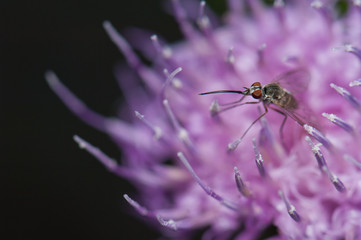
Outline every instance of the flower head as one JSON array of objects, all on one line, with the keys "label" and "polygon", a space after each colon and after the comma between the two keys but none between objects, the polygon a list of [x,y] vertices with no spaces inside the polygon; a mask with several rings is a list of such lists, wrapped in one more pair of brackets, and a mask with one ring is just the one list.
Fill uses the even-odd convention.
[{"label": "flower head", "polygon": [[[270,226],[278,228],[275,238],[308,239],[356,239],[361,237],[361,172],[360,137],[361,107],[359,86],[361,73],[361,5],[359,1],[346,3],[348,10],[340,18],[330,1],[292,1],[288,4],[277,0],[271,8],[257,1],[241,1],[229,0],[229,10],[222,26],[217,27],[207,15],[209,11],[204,1],[183,6],[179,0],[172,0],[174,14],[185,37],[185,41],[175,44],[168,44],[155,35],[144,38],[140,48],[152,62],[151,68],[143,63],[126,40],[117,32],[110,22],[104,22],[104,28],[142,81],[140,85],[120,67],[117,75],[128,105],[133,112],[129,113],[131,121],[101,116],[88,108],[67,89],[51,71],[45,74],[50,86],[73,112],[88,124],[108,134],[120,147],[124,155],[122,165],[77,135],[73,138],[79,146],[94,155],[110,171],[132,182],[139,189],[139,195],[135,197],[124,194],[125,200],[144,218],[159,223],[159,229],[173,235],[183,235],[205,226],[204,239],[226,239],[232,237],[240,239],[255,239]],[[199,16],[187,16],[187,8],[199,8]],[[198,95],[210,91],[218,91],[219,94]],[[277,83],[271,91],[270,81]],[[137,31],[138,39],[145,35]]]}]

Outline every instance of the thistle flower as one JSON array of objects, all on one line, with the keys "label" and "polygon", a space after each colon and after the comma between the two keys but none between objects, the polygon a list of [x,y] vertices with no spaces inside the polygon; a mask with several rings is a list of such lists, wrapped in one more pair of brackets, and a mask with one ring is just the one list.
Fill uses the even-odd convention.
[{"label": "thistle flower", "polygon": [[[73,136],[78,145],[97,158],[110,171],[134,183],[140,193],[135,196],[124,194],[124,199],[147,221],[158,223],[159,229],[169,236],[184,236],[198,229],[205,228],[203,239],[255,239],[263,237],[265,229],[276,228],[277,232],[266,236],[276,239],[361,239],[361,156],[359,152],[361,113],[360,90],[361,64],[361,1],[346,2],[347,11],[340,17],[333,1],[292,1],[288,4],[278,0],[270,7],[256,1],[243,1],[229,0],[229,11],[225,16],[223,25],[217,26],[205,2],[184,4],[177,0],[172,0],[174,15],[185,37],[185,41],[175,44],[168,44],[156,35],[147,38],[143,32],[137,31],[137,39],[143,42],[136,45],[152,63],[151,68],[143,63],[126,40],[106,20],[103,27],[126,58],[130,67],[135,71],[143,84],[139,84],[121,67],[117,75],[129,109],[133,111],[122,119],[105,117],[93,112],[62,84],[52,71],[45,74],[51,88],[76,115],[90,125],[108,134],[122,150],[124,157],[120,164],[79,136]],[[226,89],[239,91],[255,82],[268,83],[277,75],[299,68],[305,69],[311,75],[307,91],[301,93],[298,103],[308,121],[302,123],[289,116],[280,138],[279,129],[284,117],[270,108],[268,113],[253,125],[244,137],[240,137],[263,110],[253,103],[222,112],[222,106],[240,98],[237,94],[198,96],[202,92]],[[195,8],[199,8],[198,15],[193,15]]]}]

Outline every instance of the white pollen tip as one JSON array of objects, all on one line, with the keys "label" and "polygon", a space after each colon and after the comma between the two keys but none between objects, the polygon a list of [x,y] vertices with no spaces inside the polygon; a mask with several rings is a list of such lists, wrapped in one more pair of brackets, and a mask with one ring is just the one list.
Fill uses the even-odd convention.
[{"label": "white pollen tip", "polygon": [[156,41],[158,38],[156,34],[153,34],[150,38],[151,40]]},{"label": "white pollen tip", "polygon": [[137,111],[135,111],[135,114],[137,118],[142,119],[144,118],[144,115],[141,114]]},{"label": "white pollen tip", "polygon": [[173,87],[174,87],[178,89],[182,88],[183,84],[182,83],[178,78],[174,78],[172,82]]},{"label": "white pollen tip", "polygon": [[112,25],[110,21],[109,20],[105,20],[104,22],[103,20],[103,27],[106,29],[108,29],[112,27]]},{"label": "white pollen tip", "polygon": [[154,126],[154,137],[157,141],[158,140],[162,137],[162,132],[161,128],[156,126],[155,128]]},{"label": "white pollen tip", "polygon": [[163,105],[168,105],[168,100],[166,99],[163,100]]},{"label": "white pollen tip", "polygon": [[179,130],[178,137],[183,140],[189,139],[188,138],[188,132],[183,128]]},{"label": "white pollen tip", "polygon": [[75,135],[74,134],[73,139],[77,144],[78,142],[79,148],[83,149],[86,148],[87,143],[81,138],[77,135]]},{"label": "white pollen tip", "polygon": [[49,86],[53,87],[54,86],[60,82],[58,78],[54,72],[50,70],[49,70],[45,72],[44,76],[46,80],[49,85]]}]

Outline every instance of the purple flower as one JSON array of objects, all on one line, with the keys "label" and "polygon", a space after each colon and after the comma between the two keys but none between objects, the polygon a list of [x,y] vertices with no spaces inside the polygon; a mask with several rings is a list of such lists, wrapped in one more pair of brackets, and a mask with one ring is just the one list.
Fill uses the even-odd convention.
[{"label": "purple flower", "polygon": [[[360,91],[361,65],[361,2],[356,0],[345,3],[348,8],[344,16],[338,16],[334,1],[292,1],[288,4],[276,0],[273,6],[266,6],[256,1],[229,0],[229,11],[225,16],[223,25],[217,26],[214,16],[202,0],[200,5],[195,2],[172,0],[174,15],[186,39],[178,44],[169,44],[155,35],[146,37],[146,33],[137,30],[132,33],[138,39],[135,44],[152,63],[152,68],[143,63],[126,40],[106,20],[103,27],[141,80],[141,84],[123,68],[119,68],[117,76],[127,102],[125,109],[133,110],[123,119],[104,117],[92,111],[64,86],[52,71],[45,74],[51,88],[77,116],[90,125],[108,134],[122,150],[124,157],[120,164],[79,136],[73,137],[79,146],[95,156],[110,171],[132,182],[139,189],[139,196],[124,195],[125,200],[147,221],[159,222],[159,229],[172,236],[182,236],[206,226],[204,239],[256,239],[269,227],[277,228],[277,234],[270,237],[277,239],[361,239],[361,172],[360,135],[361,113]],[[260,101],[249,96],[242,98],[243,102],[231,103],[256,90],[249,87],[256,81],[264,86],[277,76],[288,76],[293,71],[301,71],[310,77],[288,79],[288,85],[281,85],[284,78],[278,79],[283,91],[295,97],[296,104],[283,107],[273,99],[263,100],[258,104],[242,104]],[[236,93],[200,96],[199,93],[227,89]],[[255,121],[267,108],[268,114]]]}]

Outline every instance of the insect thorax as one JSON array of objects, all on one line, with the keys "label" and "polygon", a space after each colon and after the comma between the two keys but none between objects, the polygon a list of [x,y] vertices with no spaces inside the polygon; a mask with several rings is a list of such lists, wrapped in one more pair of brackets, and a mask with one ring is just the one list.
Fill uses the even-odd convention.
[{"label": "insect thorax", "polygon": [[297,102],[293,95],[284,89],[277,83],[272,83],[265,85],[262,90],[263,92],[263,100],[276,105],[282,108],[287,109],[296,109],[298,106]]}]

